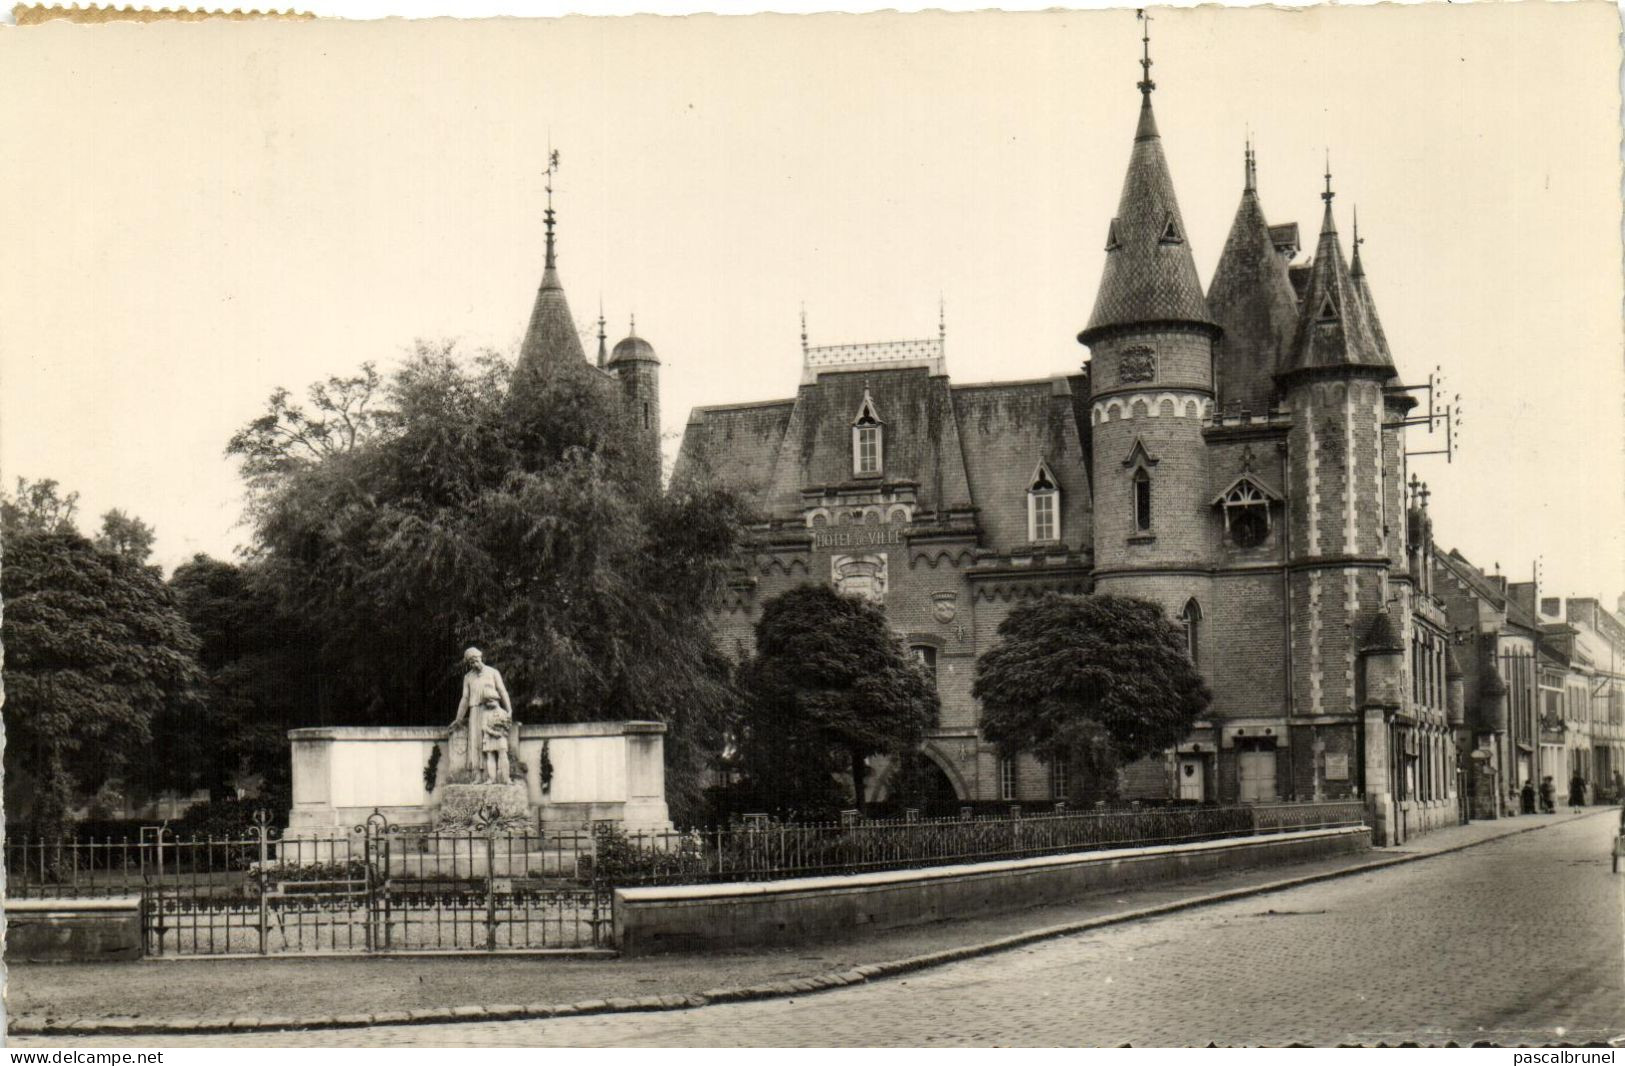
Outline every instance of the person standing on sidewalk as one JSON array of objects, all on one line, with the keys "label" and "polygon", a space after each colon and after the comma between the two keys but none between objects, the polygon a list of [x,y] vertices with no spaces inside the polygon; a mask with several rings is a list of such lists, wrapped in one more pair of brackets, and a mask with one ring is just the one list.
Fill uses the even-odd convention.
[{"label": "person standing on sidewalk", "polygon": [[1542,778],[1539,788],[1539,793],[1542,813],[1550,814],[1555,813],[1555,785],[1551,776],[1547,775]]},{"label": "person standing on sidewalk", "polygon": [[1527,814],[1536,813],[1536,795],[1534,786],[1531,780],[1526,780],[1522,786],[1520,793],[1522,813]]},{"label": "person standing on sidewalk", "polygon": [[1569,791],[1569,802],[1573,813],[1580,813],[1585,804],[1586,783],[1582,775],[1577,770],[1570,782]]}]

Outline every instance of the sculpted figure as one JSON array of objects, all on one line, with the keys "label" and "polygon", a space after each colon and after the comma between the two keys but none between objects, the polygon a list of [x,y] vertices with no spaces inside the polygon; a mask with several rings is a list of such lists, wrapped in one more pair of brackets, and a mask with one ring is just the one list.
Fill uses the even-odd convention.
[{"label": "sculpted figure", "polygon": [[484,663],[481,650],[471,647],[464,653],[465,675],[456,718],[452,725],[453,731],[468,720],[468,769],[477,774],[484,783],[507,784],[511,782],[510,750],[517,748],[517,724],[514,720],[511,702],[500,672]]}]

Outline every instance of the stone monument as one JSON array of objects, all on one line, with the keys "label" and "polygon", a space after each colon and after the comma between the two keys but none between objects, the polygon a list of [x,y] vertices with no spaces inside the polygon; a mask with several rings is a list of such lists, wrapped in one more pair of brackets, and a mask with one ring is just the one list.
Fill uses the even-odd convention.
[{"label": "stone monument", "polygon": [[497,828],[521,833],[531,831],[531,806],[519,752],[519,724],[514,718],[512,704],[500,671],[484,662],[481,650],[470,646],[464,653],[465,672],[458,709],[446,739],[451,773],[434,815],[434,829],[444,831],[468,831],[494,814]]}]

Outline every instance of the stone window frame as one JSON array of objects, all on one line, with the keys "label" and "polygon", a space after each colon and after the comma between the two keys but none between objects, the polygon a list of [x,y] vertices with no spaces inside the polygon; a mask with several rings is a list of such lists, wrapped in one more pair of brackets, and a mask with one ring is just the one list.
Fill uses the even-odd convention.
[{"label": "stone window frame", "polygon": [[924,640],[910,637],[908,651],[915,660],[925,666],[935,692],[939,687],[939,661],[941,649],[937,640]]},{"label": "stone window frame", "polygon": [[1067,791],[1069,783],[1069,768],[1065,757],[1055,757],[1049,763],[1051,799],[1055,801],[1065,801],[1068,795]]},{"label": "stone window frame", "polygon": [[998,766],[998,779],[1000,800],[1007,802],[1016,800],[1018,795],[1019,778],[1016,755],[1000,756]]},{"label": "stone window frame", "polygon": [[1137,437],[1133,446],[1123,464],[1129,474],[1129,490],[1130,530],[1128,539],[1132,543],[1143,543],[1155,540],[1154,523],[1154,513],[1151,468],[1159,462],[1158,458],[1150,454],[1142,439]]},{"label": "stone window frame", "polygon": [[[1244,473],[1213,500],[1213,506],[1221,508],[1224,521],[1226,539],[1236,547],[1244,550],[1266,546],[1273,532],[1273,505],[1280,502],[1280,496],[1250,473]],[[1237,540],[1235,519],[1244,512],[1262,513],[1264,525],[1263,533],[1255,543],[1245,544]]]},{"label": "stone window frame", "polygon": [[[1062,538],[1061,489],[1046,461],[1041,459],[1032,474],[1027,489],[1027,538],[1029,543],[1058,543]],[[1041,500],[1048,505],[1050,529],[1047,536],[1041,536]]]}]

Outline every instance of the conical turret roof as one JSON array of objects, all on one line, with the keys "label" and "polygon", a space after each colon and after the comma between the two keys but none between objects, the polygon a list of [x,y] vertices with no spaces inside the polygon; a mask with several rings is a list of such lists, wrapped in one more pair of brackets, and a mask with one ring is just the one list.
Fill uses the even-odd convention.
[{"label": "conical turret roof", "polygon": [[1285,368],[1300,314],[1286,263],[1278,251],[1256,190],[1252,153],[1248,151],[1247,182],[1206,299],[1211,315],[1224,331],[1218,368],[1218,393],[1221,409],[1239,405],[1255,413],[1271,409],[1275,396],[1274,375]]},{"label": "conical turret roof", "polygon": [[1390,365],[1395,365],[1366,277],[1361,258],[1358,220],[1356,215],[1354,230],[1354,248],[1350,271],[1350,275],[1353,280],[1355,289],[1362,303],[1379,350],[1384,360]]},{"label": "conical turret roof", "polygon": [[1368,368],[1386,372],[1384,376],[1393,376],[1394,370],[1378,343],[1367,311],[1343,256],[1333,216],[1328,175],[1328,191],[1322,196],[1326,203],[1321,233],[1302,299],[1300,315],[1286,373],[1344,368]]},{"label": "conical turret roof", "polygon": [[1086,344],[1094,333],[1111,327],[1158,322],[1183,322],[1212,326],[1157,129],[1147,82],[1142,84],[1142,103],[1137,130],[1116,216],[1109,226],[1106,263],[1088,327],[1078,336]]},{"label": "conical turret roof", "polygon": [[553,230],[554,220],[552,208],[547,209],[546,257],[543,276],[521,346],[515,372],[515,384],[548,376],[561,368],[576,369],[587,365],[586,355],[558,275]]}]

